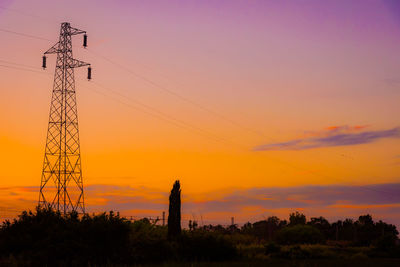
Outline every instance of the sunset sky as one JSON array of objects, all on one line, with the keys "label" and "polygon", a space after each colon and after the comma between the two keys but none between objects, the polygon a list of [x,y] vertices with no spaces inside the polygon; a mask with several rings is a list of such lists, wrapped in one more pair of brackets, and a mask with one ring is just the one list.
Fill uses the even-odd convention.
[{"label": "sunset sky", "polygon": [[75,69],[83,172],[86,205],[89,211],[116,209],[129,216],[160,216],[168,207],[168,195],[174,181],[179,178],[182,186],[184,219],[227,224],[232,216],[240,223],[261,220],[273,214],[286,219],[290,211],[301,211],[309,217],[322,215],[331,220],[353,218],[369,212],[377,219],[400,225],[400,0],[374,0],[222,1],[58,1],[0,0],[0,217],[8,216],[8,212],[31,208],[37,204],[47,127],[55,62],[55,56],[49,56],[47,70],[40,69],[42,53],[58,41],[61,22],[70,22],[73,27],[88,31],[88,49],[82,48],[82,36],[74,36],[74,57],[92,64],[93,80],[87,82],[85,68]]}]

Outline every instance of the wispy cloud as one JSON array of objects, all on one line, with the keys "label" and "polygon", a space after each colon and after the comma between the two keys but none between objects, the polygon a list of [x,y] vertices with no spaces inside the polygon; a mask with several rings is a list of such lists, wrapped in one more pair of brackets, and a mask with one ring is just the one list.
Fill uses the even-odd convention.
[{"label": "wispy cloud", "polygon": [[365,131],[366,126],[332,126],[318,132],[306,132],[307,137],[295,139],[283,142],[265,144],[254,147],[252,151],[266,151],[301,150],[325,147],[346,146],[365,144],[371,143],[380,139],[391,138],[400,138],[400,127],[385,130],[369,131]]}]

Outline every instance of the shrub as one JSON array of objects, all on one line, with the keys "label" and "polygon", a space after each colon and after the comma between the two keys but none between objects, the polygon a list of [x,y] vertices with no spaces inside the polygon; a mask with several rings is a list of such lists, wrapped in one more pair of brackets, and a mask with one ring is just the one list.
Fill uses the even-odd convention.
[{"label": "shrub", "polygon": [[337,254],[330,250],[330,248],[325,246],[319,245],[295,245],[293,246],[286,246],[281,248],[280,252],[274,254],[274,256],[287,259],[318,259],[337,258],[338,256]]},{"label": "shrub", "polygon": [[278,255],[278,257],[288,259],[305,259],[309,257],[301,248],[299,245],[294,245],[296,246],[289,246],[282,249]]},{"label": "shrub", "polygon": [[357,253],[351,256],[351,259],[358,259],[356,260],[367,259],[368,257],[368,256],[362,252],[358,252],[360,253]]},{"label": "shrub", "polygon": [[272,243],[267,243],[265,246],[265,253],[266,255],[275,254],[279,252],[280,252],[281,248],[280,246],[276,244],[271,242]]},{"label": "shrub", "polygon": [[317,259],[336,258],[338,257],[338,254],[331,250],[328,246],[316,244],[317,245],[302,245],[301,248],[309,258]]},{"label": "shrub", "polygon": [[379,237],[375,240],[373,241],[373,245],[379,250],[383,250],[383,251],[387,250],[396,246],[396,236],[395,236],[391,234],[386,234],[384,235]]},{"label": "shrub", "polygon": [[324,238],[320,231],[312,226],[306,225],[294,225],[296,226],[287,227],[282,229],[278,232],[276,240],[280,244],[284,244],[288,245],[293,244],[311,244],[322,243],[324,242]]},{"label": "shrub", "polygon": [[4,223],[0,231],[0,257],[5,258],[16,259],[20,266],[75,266],[88,265],[89,263],[102,264],[109,262],[122,263],[127,260],[127,255],[129,231],[129,223],[112,212],[94,216],[85,215],[80,219],[76,213],[71,213],[66,216],[62,216],[61,214],[50,209],[37,209],[36,213],[28,212],[23,212],[15,221]]},{"label": "shrub", "polygon": [[199,230],[197,231],[185,232],[184,231],[177,244],[178,246],[178,254],[183,260],[200,261],[212,261],[229,260],[235,258],[237,254],[235,246],[230,242],[221,234],[209,232]]},{"label": "shrub", "polygon": [[138,263],[149,262],[160,262],[174,257],[174,250],[170,243],[167,239],[167,227],[153,225],[146,219],[136,221],[131,225],[130,240],[129,244],[130,250],[130,262]]},{"label": "shrub", "polygon": [[297,211],[295,212],[290,214],[289,217],[289,224],[290,226],[299,225],[299,224],[302,225],[306,224],[306,217],[305,215],[300,213]]}]

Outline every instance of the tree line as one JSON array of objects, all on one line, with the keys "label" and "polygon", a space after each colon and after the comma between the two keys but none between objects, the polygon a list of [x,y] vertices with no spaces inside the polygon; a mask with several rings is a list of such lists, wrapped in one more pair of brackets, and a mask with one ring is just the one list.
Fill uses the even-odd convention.
[{"label": "tree line", "polygon": [[[0,265],[43,266],[62,266],[121,265],[154,262],[173,261],[213,261],[236,260],[252,257],[257,253],[263,257],[281,257],[285,258],[302,257],[346,257],[358,250],[353,247],[363,248],[361,252],[370,257],[400,257],[400,248],[398,244],[398,232],[395,226],[381,221],[374,222],[370,215],[359,216],[358,220],[345,219],[330,223],[323,217],[307,219],[305,215],[298,212],[291,213],[288,220],[282,220],[275,216],[253,223],[247,223],[241,227],[234,225],[224,227],[220,225],[205,225],[200,227],[195,221],[189,223],[189,229],[181,229],[181,190],[179,181],[175,181],[170,194],[169,203],[168,226],[159,226],[147,219],[132,222],[113,212],[104,213],[97,215],[80,215],[75,212],[64,215],[49,208],[38,208],[34,211],[24,212],[12,221],[5,221],[0,228]],[[313,243],[315,247],[308,247]]]}]

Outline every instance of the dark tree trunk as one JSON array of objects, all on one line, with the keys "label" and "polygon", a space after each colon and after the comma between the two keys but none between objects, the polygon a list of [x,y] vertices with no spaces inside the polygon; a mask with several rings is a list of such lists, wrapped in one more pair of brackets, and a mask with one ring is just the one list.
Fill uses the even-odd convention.
[{"label": "dark tree trunk", "polygon": [[176,237],[180,235],[181,231],[181,194],[180,183],[178,179],[174,184],[170,194],[169,201],[169,205],[168,226],[168,238],[171,239]]}]

